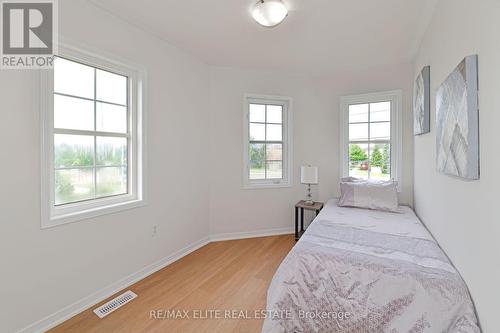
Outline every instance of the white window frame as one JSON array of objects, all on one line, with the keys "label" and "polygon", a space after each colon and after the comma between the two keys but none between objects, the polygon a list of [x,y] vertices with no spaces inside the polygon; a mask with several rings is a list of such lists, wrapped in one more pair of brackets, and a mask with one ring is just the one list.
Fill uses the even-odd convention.
[{"label": "white window frame", "polygon": [[129,107],[128,118],[129,129],[128,156],[128,193],[120,195],[55,206],[54,169],[54,121],[53,117],[54,97],[54,70],[40,71],[41,141],[41,225],[42,229],[121,211],[146,205],[145,143],[145,96],[146,70],[140,66],[122,60],[113,55],[109,55],[99,51],[88,51],[88,47],[81,48],[64,44],[59,44],[58,55],[67,59],[105,70],[128,77],[128,103]]},{"label": "white window frame", "polygon": [[[243,134],[243,188],[248,189],[277,188],[289,187],[292,186],[292,101],[292,97],[268,95],[255,94],[244,94],[244,101]],[[282,121],[283,129],[283,179],[274,179],[252,180],[249,177],[250,166],[249,155],[249,105],[254,103],[263,104],[283,105],[283,117]]]},{"label": "white window frame", "polygon": [[398,181],[398,190],[401,190],[402,175],[401,171],[402,161],[402,90],[395,90],[391,91],[387,91],[363,94],[343,96],[340,99],[340,160],[342,163],[340,170],[341,171],[340,178],[349,176],[349,105],[358,104],[364,104],[391,101],[391,138],[390,142],[391,148],[391,178]]}]

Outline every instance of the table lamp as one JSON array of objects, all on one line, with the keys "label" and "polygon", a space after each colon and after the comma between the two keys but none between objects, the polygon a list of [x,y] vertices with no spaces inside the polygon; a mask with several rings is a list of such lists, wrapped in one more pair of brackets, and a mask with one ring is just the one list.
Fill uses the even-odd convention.
[{"label": "table lamp", "polygon": [[304,202],[309,205],[313,205],[314,201],[312,200],[311,189],[311,185],[314,184],[318,184],[318,167],[314,166],[302,166],[301,169],[301,182],[302,184],[306,184],[308,185],[307,192],[307,200]]}]

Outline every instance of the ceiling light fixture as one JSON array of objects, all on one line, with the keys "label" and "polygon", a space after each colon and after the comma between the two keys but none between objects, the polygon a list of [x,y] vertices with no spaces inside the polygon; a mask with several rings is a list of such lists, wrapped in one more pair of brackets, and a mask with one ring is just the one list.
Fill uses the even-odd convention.
[{"label": "ceiling light fixture", "polygon": [[256,22],[263,26],[268,27],[273,27],[279,24],[286,18],[288,14],[288,10],[285,5],[281,0],[259,0],[255,5],[252,11],[252,16]]}]

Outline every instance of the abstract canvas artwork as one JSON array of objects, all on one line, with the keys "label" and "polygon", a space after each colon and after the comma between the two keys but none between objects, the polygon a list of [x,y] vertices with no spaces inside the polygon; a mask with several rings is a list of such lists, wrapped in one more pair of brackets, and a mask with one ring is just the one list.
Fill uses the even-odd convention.
[{"label": "abstract canvas artwork", "polygon": [[437,154],[437,167],[439,171],[449,175],[472,180],[479,179],[479,123],[478,100],[478,65],[477,54],[465,58],[446,79],[438,89],[436,97],[436,124]]},{"label": "abstract canvas artwork", "polygon": [[414,87],[413,103],[414,115],[414,135],[419,135],[431,132],[430,131],[430,66],[427,66],[422,69],[415,82]]}]

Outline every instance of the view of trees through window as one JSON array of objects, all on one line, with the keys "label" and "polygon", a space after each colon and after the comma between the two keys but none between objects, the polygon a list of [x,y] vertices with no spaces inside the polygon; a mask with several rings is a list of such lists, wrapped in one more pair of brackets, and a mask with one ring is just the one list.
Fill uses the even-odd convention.
[{"label": "view of trees through window", "polygon": [[128,129],[127,122],[128,108],[127,77],[65,59],[57,56],[54,67],[54,183],[55,205],[59,205],[128,193]]},{"label": "view of trees through window", "polygon": [[390,144],[374,145],[370,158],[368,151],[364,149],[358,144],[349,144],[350,167],[350,175],[355,177],[368,178],[368,170],[370,167],[370,178],[386,180],[390,179]]},{"label": "view of trees through window", "polygon": [[391,178],[391,117],[391,102],[378,102],[376,103],[357,104],[349,106],[349,175],[362,178],[387,180]]}]

